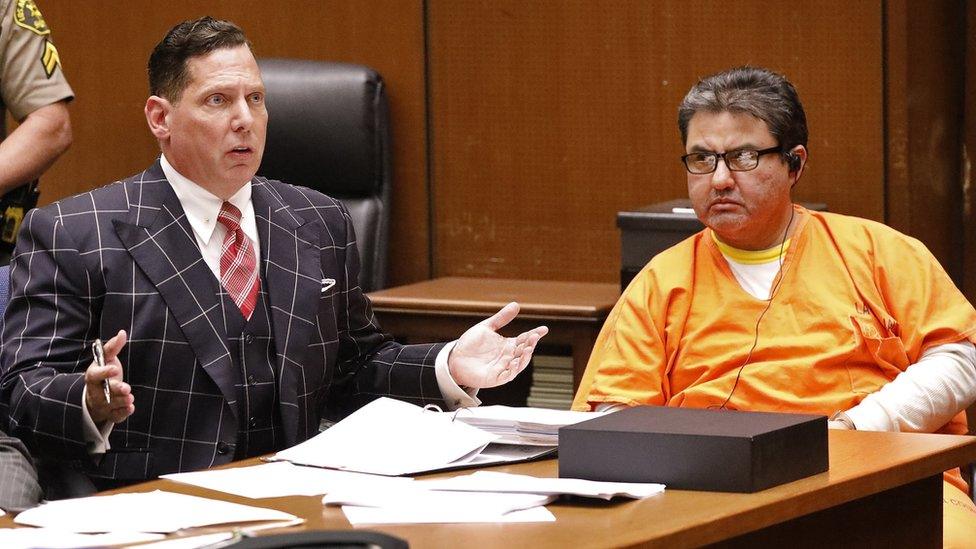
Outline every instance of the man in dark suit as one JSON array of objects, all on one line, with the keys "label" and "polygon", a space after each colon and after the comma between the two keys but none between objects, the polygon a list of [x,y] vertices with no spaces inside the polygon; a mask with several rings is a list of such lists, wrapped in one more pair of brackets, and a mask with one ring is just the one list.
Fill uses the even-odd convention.
[{"label": "man in dark suit", "polygon": [[41,497],[41,490],[38,484],[37,475],[26,449],[19,439],[9,437],[0,430],[0,509],[7,511],[20,511],[36,505]]},{"label": "man in dark suit", "polygon": [[[512,303],[450,344],[402,346],[382,333],[358,284],[359,262],[350,216],[339,202],[318,192],[255,176],[263,152],[267,119],[262,78],[243,32],[232,23],[205,18],[176,25],[156,47],[149,60],[150,94],[144,113],[163,155],[141,174],[36,210],[24,220],[11,271],[12,294],[4,329],[0,405],[8,408],[12,433],[24,440],[35,455],[81,464],[100,489],[180,471],[195,470],[288,447],[317,434],[320,419],[339,417],[380,396],[452,407],[477,404],[475,390],[508,382],[525,367],[545,327],[505,339],[495,332],[516,316],[519,307]],[[105,338],[105,367],[92,361],[91,344],[97,338]]]}]

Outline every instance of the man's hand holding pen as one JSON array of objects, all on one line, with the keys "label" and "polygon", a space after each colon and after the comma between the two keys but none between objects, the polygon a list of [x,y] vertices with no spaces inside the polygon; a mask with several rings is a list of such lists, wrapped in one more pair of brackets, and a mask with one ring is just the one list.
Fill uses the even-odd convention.
[{"label": "man's hand holding pen", "polygon": [[[134,398],[131,392],[131,387],[122,379],[123,369],[117,356],[126,343],[127,335],[124,330],[120,330],[115,336],[104,343],[103,350],[103,357],[104,365],[100,365],[100,359],[94,355],[92,363],[85,372],[86,394],[86,405],[93,421],[97,425],[107,421],[118,423],[125,419],[134,412]],[[105,390],[106,381],[108,385],[108,394]]]}]

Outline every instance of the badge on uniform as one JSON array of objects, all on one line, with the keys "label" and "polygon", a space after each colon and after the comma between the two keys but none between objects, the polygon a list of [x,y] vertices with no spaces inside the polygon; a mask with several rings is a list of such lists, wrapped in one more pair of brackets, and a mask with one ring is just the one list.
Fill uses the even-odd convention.
[{"label": "badge on uniform", "polygon": [[42,36],[50,34],[50,30],[45,21],[40,11],[33,0],[17,0],[17,4],[14,13],[14,22],[19,26]]},{"label": "badge on uniform", "polygon": [[21,224],[23,220],[24,212],[23,207],[19,206],[9,206],[3,213],[3,218],[2,230],[0,230],[0,240],[9,244],[14,244]]},{"label": "badge on uniform", "polygon": [[[19,26],[41,36],[50,36],[50,30],[34,0],[17,0],[13,15],[14,22]],[[40,60],[42,66],[47,77],[50,78],[60,65],[60,59],[57,49],[49,39],[45,38]]]}]

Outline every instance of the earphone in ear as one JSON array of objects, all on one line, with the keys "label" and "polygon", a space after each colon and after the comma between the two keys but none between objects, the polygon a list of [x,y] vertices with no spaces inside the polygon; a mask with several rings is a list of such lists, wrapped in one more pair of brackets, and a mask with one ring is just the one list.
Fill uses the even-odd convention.
[{"label": "earphone in ear", "polygon": [[800,168],[801,164],[801,160],[799,156],[792,152],[787,152],[785,158],[788,164],[789,171],[792,172],[796,171]]}]

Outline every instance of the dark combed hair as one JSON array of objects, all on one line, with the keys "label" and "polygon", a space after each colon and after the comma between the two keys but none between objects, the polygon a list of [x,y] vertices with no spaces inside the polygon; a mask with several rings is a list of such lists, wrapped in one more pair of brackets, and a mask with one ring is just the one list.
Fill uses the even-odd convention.
[{"label": "dark combed hair", "polygon": [[215,50],[245,45],[251,47],[242,29],[233,23],[206,16],[199,19],[181,22],[171,29],[155,47],[149,59],[148,66],[149,90],[151,95],[162,97],[172,102],[178,102],[190,79],[187,67],[188,60],[194,57],[205,55]]},{"label": "dark combed hair", "polygon": [[749,114],[765,122],[770,132],[777,140],[784,154],[797,145],[807,146],[808,134],[805,112],[794,87],[784,76],[763,68],[747,66],[727,70],[701,79],[686,95],[678,109],[678,123],[683,145],[687,144],[688,126],[695,113],[703,111],[713,113],[725,112]]}]

